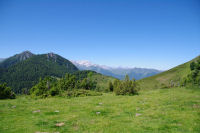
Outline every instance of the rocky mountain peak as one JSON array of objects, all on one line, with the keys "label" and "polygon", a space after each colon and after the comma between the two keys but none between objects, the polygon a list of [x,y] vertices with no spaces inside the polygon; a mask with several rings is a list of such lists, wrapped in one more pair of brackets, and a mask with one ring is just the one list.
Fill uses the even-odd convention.
[{"label": "rocky mountain peak", "polygon": [[27,59],[35,55],[29,51],[25,51],[21,53],[16,55],[16,57],[18,57],[20,61],[22,61]]},{"label": "rocky mountain peak", "polygon": [[57,58],[56,54],[55,54],[52,52],[48,53],[47,52],[47,57],[48,61],[50,58],[54,59],[55,63]]}]

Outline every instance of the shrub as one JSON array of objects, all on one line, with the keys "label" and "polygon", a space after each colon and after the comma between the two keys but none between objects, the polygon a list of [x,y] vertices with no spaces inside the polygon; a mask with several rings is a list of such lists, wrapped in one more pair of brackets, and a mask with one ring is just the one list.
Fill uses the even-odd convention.
[{"label": "shrub", "polygon": [[12,92],[10,87],[9,86],[8,88],[6,83],[2,84],[0,84],[0,99],[10,99],[8,98],[13,99],[17,97],[15,95],[14,92]]},{"label": "shrub", "polygon": [[57,87],[52,87],[49,92],[50,95],[53,96],[59,95],[60,91]]},{"label": "shrub", "polygon": [[109,85],[109,91],[113,92],[113,87],[114,89],[112,82],[110,80]]},{"label": "shrub", "polygon": [[54,96],[58,94],[59,94],[59,89],[55,88],[56,84],[56,79],[55,79],[51,77],[45,77],[47,78],[42,79],[44,80],[40,79],[39,83],[32,87],[30,91],[30,93],[33,97],[34,96],[46,97],[51,95]]},{"label": "shrub", "polygon": [[199,57],[196,61],[191,63],[190,66],[190,70],[191,70],[190,74],[187,75],[187,78],[186,76],[183,80],[182,78],[181,85],[184,86],[196,86],[200,87],[200,59]]},{"label": "shrub", "polygon": [[162,83],[161,82],[161,87],[159,88],[164,89],[170,88],[166,85],[167,84]]},{"label": "shrub", "polygon": [[66,96],[69,97],[76,97],[91,96],[98,96],[102,95],[102,93],[94,91],[82,89],[73,89],[75,90],[70,90],[66,91]]},{"label": "shrub", "polygon": [[96,89],[96,85],[97,83],[96,82],[91,80],[87,78],[86,78],[84,79],[80,82],[80,83],[78,88],[81,89],[91,90],[95,90]]},{"label": "shrub", "polygon": [[75,88],[76,84],[76,77],[74,75],[66,73],[68,74],[64,75],[66,76],[62,78],[58,81],[58,85],[57,88],[58,86],[60,90],[67,90]]},{"label": "shrub", "polygon": [[114,91],[116,94],[117,95],[133,95],[138,94],[139,85],[138,85],[134,79],[130,80],[128,76],[129,75],[126,75],[125,80],[119,81],[121,80],[115,80],[114,83]]},{"label": "shrub", "polygon": [[[43,98],[46,97],[51,96],[62,95],[61,93],[65,92],[70,96],[88,95],[93,95],[93,92],[92,94],[87,91],[76,91],[80,89],[83,90],[94,90],[97,88],[96,85],[97,84],[96,82],[91,80],[90,77],[84,78],[83,80],[77,79],[76,79],[75,75],[70,74],[66,74],[65,77],[62,78],[58,80],[54,78],[50,77],[47,77],[42,80],[41,78],[39,82],[39,83],[32,87],[30,91],[30,94],[33,96],[38,96]],[[89,76],[91,75],[89,72]],[[96,94],[95,92],[94,96]]]}]

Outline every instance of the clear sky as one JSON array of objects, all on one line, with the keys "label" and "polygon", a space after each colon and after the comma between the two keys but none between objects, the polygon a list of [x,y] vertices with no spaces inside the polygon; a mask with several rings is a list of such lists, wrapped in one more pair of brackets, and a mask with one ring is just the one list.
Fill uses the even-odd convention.
[{"label": "clear sky", "polygon": [[34,53],[38,54],[42,53],[53,52],[71,60],[88,60],[94,63],[111,66],[137,67],[154,68],[165,70],[185,62],[199,55],[200,55],[200,0],[120,0],[45,0],[0,0],[0,58],[8,57],[25,50],[29,50]]}]

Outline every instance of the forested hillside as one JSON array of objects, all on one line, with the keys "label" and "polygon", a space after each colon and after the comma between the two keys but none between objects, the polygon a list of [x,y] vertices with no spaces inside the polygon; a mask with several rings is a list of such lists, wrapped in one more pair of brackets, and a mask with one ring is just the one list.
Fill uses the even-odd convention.
[{"label": "forested hillside", "polygon": [[[35,55],[30,56],[27,59],[24,55],[24,59],[21,55],[16,55],[12,57],[7,59],[1,63],[2,67],[0,69],[0,80],[2,83],[5,82],[17,93],[20,93],[22,89],[29,89],[39,81],[39,78],[43,78],[47,76],[61,77],[65,75],[65,73],[72,73],[79,70],[70,61],[58,55],[51,53],[47,53],[49,54]],[[21,57],[19,58],[16,57]]]},{"label": "forested hillside", "polygon": [[35,55],[29,51],[25,51],[19,54],[17,54],[4,60],[0,63],[0,67],[3,68],[8,68],[8,67],[18,63],[27,59]]},{"label": "forested hillside", "polygon": [[52,53],[37,55],[33,54],[28,51],[26,51],[19,54],[17,54],[9,58],[8,58],[1,63],[0,64],[0,83],[7,83],[12,89],[15,93],[20,93],[29,91],[31,87],[38,83],[40,78],[43,79],[48,76],[50,76],[58,79],[63,77],[66,73],[73,74],[76,78],[76,80],[82,80],[88,76],[88,73],[92,73],[91,77],[91,81],[96,82],[96,86],[99,91],[103,91],[108,88],[108,82],[112,81],[116,78],[114,78],[107,76],[102,75],[92,71],[79,71],[77,67],[74,65],[68,60],[56,54]]}]

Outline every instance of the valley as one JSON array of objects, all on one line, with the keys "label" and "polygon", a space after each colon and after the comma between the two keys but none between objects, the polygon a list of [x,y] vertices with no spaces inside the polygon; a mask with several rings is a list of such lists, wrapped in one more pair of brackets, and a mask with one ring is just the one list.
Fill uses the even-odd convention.
[{"label": "valley", "polygon": [[0,133],[200,133],[200,0],[0,0],[0,122]]}]

